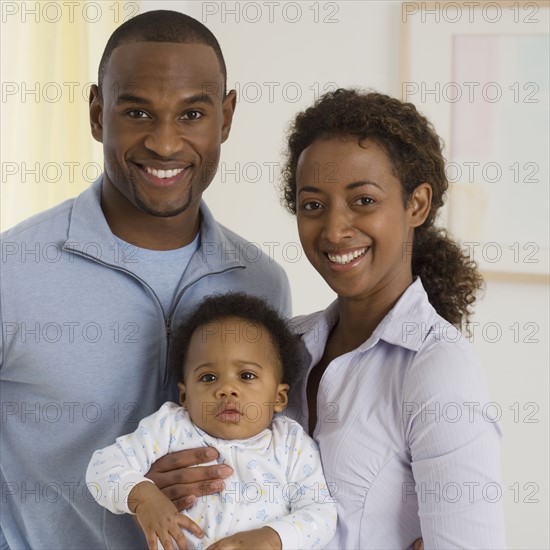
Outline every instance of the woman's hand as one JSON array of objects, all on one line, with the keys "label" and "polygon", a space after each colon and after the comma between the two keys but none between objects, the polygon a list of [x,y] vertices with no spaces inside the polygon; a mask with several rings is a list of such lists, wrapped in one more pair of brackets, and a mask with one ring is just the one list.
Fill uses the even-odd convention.
[{"label": "woman's hand", "polygon": [[207,550],[281,550],[282,543],[277,532],[268,526],[253,530],[240,532],[228,537],[219,540],[207,548]]},{"label": "woman's hand", "polygon": [[215,465],[200,467],[190,467],[215,460],[219,455],[216,449],[209,447],[204,447],[171,453],[155,461],[145,476],[154,482],[155,484],[174,505],[178,511],[190,508],[198,497],[219,492],[224,488],[223,480],[232,474],[232,469],[225,465]]}]

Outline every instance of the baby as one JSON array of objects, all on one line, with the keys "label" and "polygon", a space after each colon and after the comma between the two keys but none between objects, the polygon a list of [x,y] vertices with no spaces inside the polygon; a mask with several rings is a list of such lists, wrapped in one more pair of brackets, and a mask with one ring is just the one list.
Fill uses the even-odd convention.
[{"label": "baby", "polygon": [[[87,470],[87,483],[97,502],[112,512],[135,514],[151,549],[156,549],[159,541],[166,548],[198,548],[260,548],[271,544],[283,548],[322,548],[334,535],[336,523],[336,508],[327,488],[316,443],[305,433],[299,424],[280,414],[286,409],[289,375],[295,372],[299,354],[298,342],[279,315],[259,298],[236,293],[208,297],[192,314],[177,336],[180,406],[168,401],[155,413],[143,419],[134,433],[117,438],[115,444],[94,453]],[[154,461],[169,453],[199,446],[214,446],[221,456],[217,459],[233,468],[233,475],[225,481],[225,489],[220,493],[199,498],[192,508],[180,514],[173,503],[144,475]]]}]

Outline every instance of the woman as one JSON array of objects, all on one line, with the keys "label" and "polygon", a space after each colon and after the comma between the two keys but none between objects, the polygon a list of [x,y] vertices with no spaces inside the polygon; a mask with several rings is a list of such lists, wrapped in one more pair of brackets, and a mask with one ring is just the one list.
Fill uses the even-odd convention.
[{"label": "woman", "polygon": [[338,504],[338,530],[329,547],[342,549],[404,548],[421,535],[426,548],[505,548],[504,526],[500,498],[500,432],[497,424],[481,412],[489,400],[483,375],[470,346],[457,329],[466,322],[482,280],[473,263],[434,222],[448,186],[439,139],[428,121],[411,105],[380,94],[338,90],[322,97],[315,105],[297,116],[290,134],[283,192],[286,207],[296,215],[301,243],[310,262],[339,297],[327,310],[294,320],[309,354],[291,397],[300,419],[320,445],[324,470]]}]

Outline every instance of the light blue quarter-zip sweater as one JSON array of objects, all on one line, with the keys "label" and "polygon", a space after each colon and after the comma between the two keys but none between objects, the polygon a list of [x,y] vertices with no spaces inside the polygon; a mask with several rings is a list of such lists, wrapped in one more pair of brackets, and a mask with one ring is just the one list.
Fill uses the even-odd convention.
[{"label": "light blue quarter-zip sweater", "polygon": [[286,316],[290,315],[290,296],[287,278],[282,268],[253,245],[217,223],[204,203],[201,207],[200,248],[191,259],[180,284],[173,311],[164,311],[153,290],[132,272],[133,258],[113,237],[100,207],[101,178],[77,197],[27,220],[1,235],[0,292],[0,312],[2,332],[0,374],[1,428],[0,437],[1,499],[1,547],[43,549],[145,548],[143,536],[131,516],[116,516],[97,505],[85,484],[86,467],[94,450],[110,444],[119,436],[135,430],[140,419],[157,410],[167,400],[177,401],[177,387],[167,367],[170,329],[175,328],[205,295],[232,290],[263,296]]}]

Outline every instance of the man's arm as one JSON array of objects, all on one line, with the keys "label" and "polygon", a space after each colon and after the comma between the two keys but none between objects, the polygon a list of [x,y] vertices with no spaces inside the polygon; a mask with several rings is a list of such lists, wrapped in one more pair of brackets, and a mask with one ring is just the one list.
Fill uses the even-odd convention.
[{"label": "man's arm", "polygon": [[232,469],[228,466],[223,464],[206,466],[197,466],[215,460],[219,455],[216,449],[209,447],[204,447],[171,453],[157,460],[144,476],[149,479],[170,499],[179,511],[190,508],[199,497],[220,492],[224,487],[224,480],[232,475]]}]

